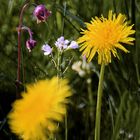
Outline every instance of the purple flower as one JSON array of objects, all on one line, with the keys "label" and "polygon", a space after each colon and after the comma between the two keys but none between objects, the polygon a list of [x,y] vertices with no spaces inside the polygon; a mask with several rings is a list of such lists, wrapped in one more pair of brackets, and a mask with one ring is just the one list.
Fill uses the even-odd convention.
[{"label": "purple flower", "polygon": [[55,46],[58,47],[59,50],[67,49],[69,42],[69,40],[65,40],[63,36],[60,37],[60,39],[59,37],[55,43]]},{"label": "purple flower", "polygon": [[46,21],[51,14],[51,11],[47,10],[43,4],[39,5],[38,5],[35,9],[33,13],[37,20],[37,24],[38,23]]},{"label": "purple flower", "polygon": [[52,48],[47,44],[46,44],[42,46],[42,50],[44,51],[44,55],[48,55],[51,54],[52,50]]},{"label": "purple flower", "polygon": [[72,41],[68,47],[69,48],[73,49],[77,49],[79,47],[76,41]]},{"label": "purple flower", "polygon": [[37,42],[36,41],[32,39],[28,39],[26,42],[26,46],[29,51],[30,53],[31,51],[34,47],[35,47]]}]

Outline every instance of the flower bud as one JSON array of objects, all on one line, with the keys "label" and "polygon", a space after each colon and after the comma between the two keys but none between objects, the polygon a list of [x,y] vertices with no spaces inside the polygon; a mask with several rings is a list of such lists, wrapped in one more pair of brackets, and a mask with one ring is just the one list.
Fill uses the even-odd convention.
[{"label": "flower bud", "polygon": [[31,51],[34,47],[35,47],[37,42],[36,41],[32,39],[28,39],[26,42],[26,46],[29,51],[30,53]]},{"label": "flower bud", "polygon": [[37,24],[38,23],[46,21],[51,14],[51,11],[47,10],[43,4],[37,6],[36,7],[33,13],[37,20]]}]

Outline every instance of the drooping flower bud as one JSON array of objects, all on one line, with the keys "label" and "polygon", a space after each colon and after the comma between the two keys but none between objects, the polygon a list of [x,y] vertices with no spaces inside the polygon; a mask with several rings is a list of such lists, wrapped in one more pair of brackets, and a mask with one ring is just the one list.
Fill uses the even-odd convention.
[{"label": "drooping flower bud", "polygon": [[28,39],[26,42],[26,46],[29,51],[30,53],[31,51],[34,47],[35,47],[37,42],[36,41],[32,39]]},{"label": "drooping flower bud", "polygon": [[51,14],[51,11],[47,10],[43,4],[36,6],[36,8],[35,8],[33,13],[37,20],[37,24],[38,23],[46,21]]}]

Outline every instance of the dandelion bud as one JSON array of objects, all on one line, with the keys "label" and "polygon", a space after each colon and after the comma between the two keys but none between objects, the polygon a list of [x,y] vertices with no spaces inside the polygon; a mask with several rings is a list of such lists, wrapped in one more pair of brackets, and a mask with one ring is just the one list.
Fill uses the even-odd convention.
[{"label": "dandelion bud", "polygon": [[42,5],[38,5],[35,9],[33,13],[37,20],[37,24],[38,23],[46,21],[51,14],[51,11],[47,10],[44,5],[40,4]]},{"label": "dandelion bud", "polygon": [[35,40],[31,39],[30,39],[26,41],[26,46],[29,51],[30,53],[31,51],[34,47],[35,47],[37,42]]}]

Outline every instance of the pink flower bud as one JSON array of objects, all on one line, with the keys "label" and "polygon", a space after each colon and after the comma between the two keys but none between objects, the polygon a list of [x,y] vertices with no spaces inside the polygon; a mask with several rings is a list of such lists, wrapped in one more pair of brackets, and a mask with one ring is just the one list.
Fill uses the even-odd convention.
[{"label": "pink flower bud", "polygon": [[46,21],[51,14],[51,11],[47,10],[43,4],[37,6],[36,7],[33,13],[37,20],[37,24],[38,23]]},{"label": "pink flower bud", "polygon": [[30,53],[31,51],[34,47],[35,47],[37,42],[36,41],[32,39],[28,39],[26,42],[26,46],[29,51]]}]

